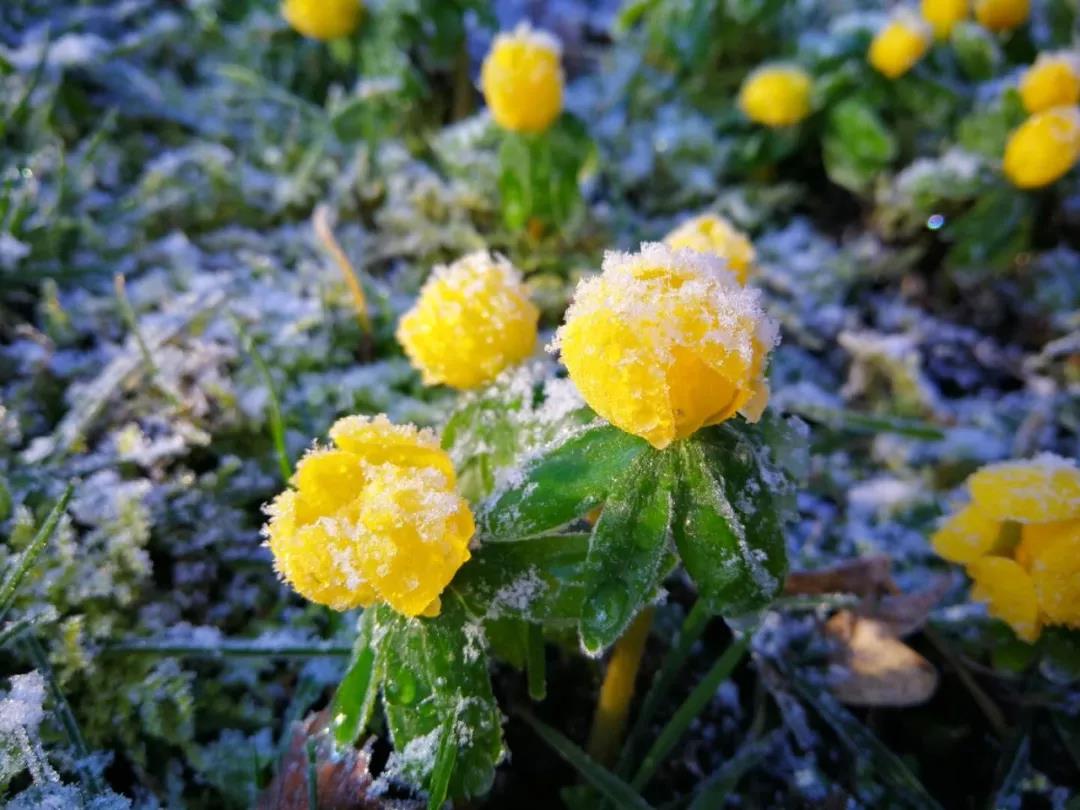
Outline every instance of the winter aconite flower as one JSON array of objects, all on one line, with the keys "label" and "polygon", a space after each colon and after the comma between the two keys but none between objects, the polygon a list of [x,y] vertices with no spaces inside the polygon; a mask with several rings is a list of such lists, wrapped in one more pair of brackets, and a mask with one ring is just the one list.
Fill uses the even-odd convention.
[{"label": "winter aconite flower", "polygon": [[1080,102],[1080,55],[1072,52],[1042,53],[1036,61],[1025,73],[1020,82],[1019,89],[1024,106],[1028,112],[1033,114],[1055,107],[1065,105],[1074,105]]},{"label": "winter aconite flower", "polygon": [[339,420],[329,431],[335,447],[313,449],[298,463],[291,488],[279,494],[267,508],[269,521],[264,530],[279,574],[303,597],[340,611],[383,601],[405,616],[438,615],[440,594],[469,556],[468,545],[474,531],[473,517],[466,502],[455,492],[456,480],[452,465],[432,432],[392,424],[384,417],[351,416]]},{"label": "winter aconite flower", "polygon": [[437,266],[424,285],[414,306],[400,321],[397,337],[414,366],[420,370],[425,384],[445,384],[460,389],[474,388],[490,381],[504,369],[526,358],[535,348],[539,310],[529,300],[527,290],[517,270],[504,258],[480,251],[465,256],[448,266]]},{"label": "winter aconite flower", "polygon": [[868,60],[875,69],[890,79],[896,79],[907,72],[922,59],[932,43],[932,30],[923,20],[907,11],[896,14],[875,36],[868,52]]},{"label": "winter aconite flower", "polygon": [[810,97],[812,82],[810,75],[798,67],[778,65],[760,67],[748,75],[741,86],[737,105],[747,117],[757,123],[770,127],[784,127],[797,124],[808,116],[811,110]]},{"label": "winter aconite flower", "polygon": [[661,449],[703,427],[716,424],[739,413],[755,421],[769,400],[764,361],[777,340],[777,326],[762,310],[759,292],[742,288],[720,259],[709,253],[673,249],[664,244],[646,242],[637,254],[607,252],[600,275],[581,282],[551,349],[560,349],[562,359],[584,399],[596,412],[622,430],[641,437]]},{"label": "winter aconite flower", "polygon": [[331,40],[346,36],[355,31],[360,21],[362,10],[361,0],[283,0],[282,13],[289,25],[302,35],[319,40]]},{"label": "winter aconite flower", "polygon": [[481,88],[493,118],[500,127],[514,132],[535,133],[547,130],[562,111],[564,78],[561,63],[561,47],[557,39],[549,33],[533,29],[524,22],[511,33],[499,33],[481,67]]},{"label": "winter aconite flower", "polygon": [[935,37],[942,39],[948,38],[956,24],[967,18],[970,7],[970,0],[922,0],[920,10],[922,18],[932,27]]},{"label": "winter aconite flower", "polygon": [[671,248],[685,248],[700,252],[715,254],[724,260],[729,269],[735,274],[741,284],[745,284],[755,258],[755,250],[750,240],[726,219],[716,214],[703,214],[687,220],[669,234],[664,241]]},{"label": "winter aconite flower", "polygon": [[992,31],[1005,31],[1010,30],[1026,22],[1030,13],[1030,0],[974,0],[974,10],[977,21],[986,28]]},{"label": "winter aconite flower", "polygon": [[1010,181],[1019,188],[1037,188],[1051,184],[1067,173],[1080,159],[1080,110],[1076,107],[1056,107],[1032,115],[1011,134],[1007,143],[1003,161],[1003,171]]},{"label": "winter aconite flower", "polygon": [[1063,625],[1080,628],[1080,470],[1075,463],[1048,453],[1033,459],[989,465],[974,473],[966,482],[972,502],[948,518],[931,539],[935,550],[945,559],[964,564],[973,581],[972,597],[988,603],[990,613],[1008,623],[1020,638],[1030,641],[1037,639],[1044,625]]}]

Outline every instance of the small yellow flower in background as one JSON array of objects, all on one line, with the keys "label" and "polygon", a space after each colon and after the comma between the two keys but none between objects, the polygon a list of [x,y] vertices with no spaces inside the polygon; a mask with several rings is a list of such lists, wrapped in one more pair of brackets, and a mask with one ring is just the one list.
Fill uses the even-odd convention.
[{"label": "small yellow flower in background", "polygon": [[346,36],[354,32],[359,24],[362,12],[362,0],[283,0],[282,13],[287,22],[299,33],[305,36],[320,40],[331,40]]},{"label": "small yellow flower in background", "polygon": [[549,33],[533,29],[526,23],[522,23],[511,33],[498,34],[481,68],[481,88],[492,117],[500,127],[515,132],[536,133],[547,130],[562,111],[564,77],[561,65],[561,47],[557,39]]},{"label": "small yellow flower in background", "polygon": [[525,359],[535,348],[539,310],[531,302],[519,272],[504,258],[481,251],[464,256],[448,266],[437,266],[424,285],[413,308],[402,317],[397,332],[397,338],[413,365],[419,369],[425,385],[444,384],[460,389],[474,388],[493,380],[502,370]]},{"label": "small yellow flower in background", "polygon": [[980,24],[989,30],[997,32],[1010,30],[1026,22],[1030,13],[1030,0],[974,0],[975,17]]},{"label": "small yellow flower in background", "polygon": [[570,376],[585,400],[598,414],[622,430],[641,437],[658,449],[740,413],[753,421],[760,417],[770,394],[765,376],[766,357],[779,338],[776,324],[762,311],[759,292],[742,288],[717,256],[648,242],[635,254],[607,252],[600,275],[580,282],[572,304],[550,350],[559,350]]},{"label": "small yellow flower in background", "polygon": [[1080,628],[1080,471],[1075,462],[1050,454],[1043,454],[1033,459],[988,465],[975,472],[966,482],[972,502],[948,518],[932,537],[932,545],[940,557],[966,565],[973,582],[972,599],[987,602],[990,613],[1008,623],[1022,640],[1036,641],[1044,625],[1064,625]]},{"label": "small yellow flower in background", "polygon": [[933,35],[932,29],[921,18],[906,10],[895,14],[883,28],[875,35],[868,52],[867,59],[875,69],[890,79],[896,79],[907,72],[922,59],[930,47]]},{"label": "small yellow flower in background", "polygon": [[1080,102],[1080,54],[1073,52],[1041,53],[1036,61],[1025,73],[1020,82],[1019,89],[1025,109],[1032,114],[1063,105],[1074,105]]},{"label": "small yellow flower in background", "polygon": [[1055,107],[1033,115],[1012,132],[1007,143],[1003,163],[1004,174],[1017,187],[1027,189],[1049,185],[1064,176],[1080,159],[1080,107]]},{"label": "small yellow flower in background", "polygon": [[810,98],[812,79],[807,72],[795,66],[779,65],[765,65],[748,74],[742,84],[738,99],[738,107],[752,121],[770,127],[784,127],[798,124],[811,113]]},{"label": "small yellow flower in background", "polygon": [[699,252],[716,254],[724,260],[728,267],[736,276],[741,284],[745,284],[751,271],[755,256],[755,250],[749,239],[726,219],[715,214],[703,214],[687,220],[666,236],[663,242],[672,248],[685,248]]},{"label": "small yellow flower in background", "polygon": [[267,508],[269,520],[264,530],[279,575],[307,599],[341,611],[382,601],[406,616],[438,615],[440,594],[469,556],[468,544],[474,533],[473,517],[466,502],[455,492],[456,480],[451,462],[432,432],[409,425],[395,426],[383,416],[372,418],[353,416],[339,420],[329,431],[336,447],[312,449],[299,463],[290,488],[277,496]]},{"label": "small yellow flower in background", "polygon": [[920,10],[921,15],[925,21],[931,25],[936,38],[941,39],[948,38],[956,24],[967,18],[970,8],[970,0],[922,0]]}]

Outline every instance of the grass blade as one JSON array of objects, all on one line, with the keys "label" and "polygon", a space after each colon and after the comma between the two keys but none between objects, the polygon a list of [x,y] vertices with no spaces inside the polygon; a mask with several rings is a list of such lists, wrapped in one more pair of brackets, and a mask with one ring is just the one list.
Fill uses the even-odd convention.
[{"label": "grass blade", "polygon": [[740,779],[763,759],[774,743],[777,735],[775,733],[764,739],[745,742],[740,746],[736,754],[706,779],[693,801],[687,810],[710,810],[723,807],[728,796],[736,787]]},{"label": "grass blade", "polygon": [[60,498],[53,507],[31,542],[16,561],[10,573],[0,585],[0,621],[2,621],[13,603],[16,592],[23,579],[45,548],[66,508],[74,489],[73,485],[69,484]]},{"label": "grass blade", "polygon": [[649,781],[662,761],[677,744],[691,724],[713,697],[721,683],[728,678],[746,653],[750,640],[749,633],[734,640],[714,664],[665,726],[643,759],[631,783],[634,788],[640,791]]},{"label": "grass blade", "polygon": [[865,726],[848,712],[827,692],[808,683],[797,677],[791,677],[791,682],[799,696],[813,708],[847,746],[855,756],[867,756],[883,786],[887,787],[894,796],[897,807],[903,807],[940,810],[940,806],[926,791],[922,784],[900,759]]},{"label": "grass blade", "polygon": [[621,810],[651,810],[651,806],[630,786],[614,774],[595,762],[580,748],[558,731],[527,713],[522,712],[519,716],[554,750],[566,761],[594,788]]},{"label": "grass blade", "polygon": [[684,620],[674,644],[670,649],[644,698],[636,719],[620,753],[615,772],[622,776],[628,776],[635,753],[639,749],[651,722],[657,711],[670,692],[679,673],[683,668],[693,646],[702,635],[710,617],[709,611],[702,600],[697,600]]},{"label": "grass blade", "polygon": [[292,468],[285,441],[285,427],[280,404],[269,368],[250,336],[239,319],[230,313],[235,328],[244,350],[250,357],[262,379],[268,393],[268,418],[272,440],[276,453],[279,470],[285,483],[292,478]]},{"label": "grass blade", "polygon": [[85,785],[95,792],[101,792],[103,787],[99,779],[84,764],[89,756],[89,750],[70,706],[59,686],[45,651],[33,634],[28,634],[22,641],[23,648],[35,669],[42,675],[46,682],[55,706],[55,712],[77,757],[76,766]]}]

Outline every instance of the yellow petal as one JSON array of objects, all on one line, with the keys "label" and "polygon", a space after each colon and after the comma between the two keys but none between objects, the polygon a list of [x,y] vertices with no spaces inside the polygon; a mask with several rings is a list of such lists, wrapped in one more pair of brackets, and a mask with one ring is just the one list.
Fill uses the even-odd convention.
[{"label": "yellow petal", "polygon": [[811,113],[810,96],[813,80],[806,71],[794,66],[772,65],[760,67],[748,75],[742,85],[738,99],[739,108],[751,120],[769,127],[785,127],[799,123]]},{"label": "yellow petal", "polygon": [[561,66],[561,49],[557,40],[548,33],[531,29],[527,24],[522,24],[511,33],[499,33],[481,67],[481,87],[492,117],[499,126],[510,131],[536,133],[548,129],[562,111],[564,75]]},{"label": "yellow petal", "polygon": [[1005,31],[1010,30],[1026,22],[1030,13],[1030,0],[975,0],[975,16],[980,24],[991,31]]},{"label": "yellow petal", "polygon": [[1013,461],[985,466],[968,478],[968,487],[974,501],[985,515],[1001,521],[1010,520],[1022,523],[1043,523],[1080,518],[1080,470],[1074,462],[1048,453],[1027,461]]},{"label": "yellow petal", "polygon": [[907,72],[922,59],[932,43],[932,32],[922,20],[910,14],[901,14],[894,17],[875,35],[868,52],[868,60],[873,67],[888,78],[895,79]]},{"label": "yellow petal", "polygon": [[1035,559],[1051,546],[1061,541],[1075,537],[1080,535],[1080,520],[1071,520],[1039,524],[1024,524],[1021,528],[1021,541],[1016,550],[1014,556],[1017,561],[1026,568],[1030,570]]},{"label": "yellow petal", "polygon": [[305,36],[321,40],[331,40],[350,35],[359,25],[362,12],[362,3],[358,0],[285,0],[282,6],[282,14],[292,27],[299,33]]},{"label": "yellow petal", "polygon": [[967,564],[989,553],[994,547],[1001,529],[1001,522],[988,517],[975,505],[968,505],[947,519],[934,534],[931,539],[932,546],[938,555],[949,561],[962,564]]},{"label": "yellow petal", "polygon": [[1003,557],[991,557],[979,558],[968,566],[968,572],[974,581],[972,599],[987,603],[990,614],[1010,625],[1018,637],[1029,642],[1034,642],[1040,634],[1039,609],[1034,582],[1026,570],[1013,560]]},{"label": "yellow petal", "polygon": [[339,448],[354,454],[368,464],[390,463],[405,467],[430,467],[441,471],[446,477],[449,485],[453,486],[456,480],[452,462],[447,453],[442,450],[434,433],[429,430],[420,430],[411,425],[393,425],[384,414],[372,418],[364,416],[350,416],[340,419],[330,428],[329,436]]}]

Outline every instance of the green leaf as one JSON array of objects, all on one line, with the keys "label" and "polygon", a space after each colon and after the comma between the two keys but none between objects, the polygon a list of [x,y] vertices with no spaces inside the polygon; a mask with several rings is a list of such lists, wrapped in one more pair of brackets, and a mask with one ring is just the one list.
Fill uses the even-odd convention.
[{"label": "green leaf", "polygon": [[732,616],[762,607],[778,594],[787,570],[786,550],[781,524],[780,501],[787,487],[786,479],[768,463],[763,449],[733,426],[725,425],[702,432],[681,444],[679,505],[674,537],[684,565],[711,612]]},{"label": "green leaf", "polygon": [[613,484],[627,467],[648,445],[642,440],[606,424],[598,423],[581,431],[527,463],[518,479],[510,486],[493,494],[479,509],[478,526],[483,541],[516,541],[553,531],[570,523],[604,502]]},{"label": "green leaf", "polygon": [[1001,159],[1010,132],[1024,120],[1027,114],[1023,107],[1018,91],[1013,86],[1003,92],[1000,99],[984,107],[980,107],[958,122],[956,133],[956,138],[959,146],[995,162]]},{"label": "green leaf", "polygon": [[581,641],[586,652],[595,655],[618,639],[627,626],[647,602],[653,598],[658,587],[675,562],[670,536],[674,512],[675,452],[654,451],[650,449],[637,457],[616,484],[605,503],[603,511],[592,533],[584,578],[585,594],[580,631]]},{"label": "green leaf", "polygon": [[353,745],[368,724],[380,683],[378,651],[372,641],[372,629],[375,622],[374,611],[368,610],[362,614],[359,624],[359,629],[352,660],[333,698],[330,715],[336,745],[344,747]]},{"label": "green leaf", "polygon": [[1066,684],[1080,681],[1080,631],[1064,627],[1048,627],[1039,641],[1043,651],[1041,670],[1047,677],[1057,683]]},{"label": "green leaf", "polygon": [[580,748],[558,731],[528,714],[522,713],[521,718],[557,753],[568,763],[575,768],[582,777],[616,807],[622,810],[649,810],[650,806],[635,790],[602,766],[594,761]]},{"label": "green leaf", "polygon": [[979,81],[987,80],[995,74],[1003,61],[1003,55],[993,35],[975,22],[963,21],[953,27],[950,37],[953,51],[961,68],[969,78]]},{"label": "green leaf", "polygon": [[[570,534],[534,538],[520,543],[483,545],[455,577],[451,587],[474,615],[484,616],[485,620],[510,619],[538,623],[548,627],[576,627],[580,619],[584,592],[583,576],[588,548],[588,535]],[[518,649],[524,657],[525,648],[510,640],[507,644]],[[510,638],[510,628],[502,628],[505,635]]]},{"label": "green leaf", "polygon": [[829,112],[823,137],[823,155],[827,174],[832,181],[856,193],[867,189],[879,173],[887,168],[897,153],[897,144],[893,135],[870,105],[856,98],[850,98],[839,103]]},{"label": "green leaf", "polygon": [[73,492],[73,486],[69,484],[29,544],[10,567],[0,586],[0,621],[3,620],[14,601],[17,590],[23,579],[32,567],[45,548],[67,506]]},{"label": "green leaf", "polygon": [[971,283],[976,283],[992,272],[1004,270],[1029,243],[1034,217],[1033,205],[1030,196],[1008,186],[1002,185],[985,193],[970,210],[947,226],[945,235],[954,242],[945,259],[950,268],[967,272]]},{"label": "green leaf", "polygon": [[442,612],[436,618],[407,618],[385,607],[378,607],[374,632],[386,664],[383,673],[383,706],[395,751],[389,769],[424,790],[431,790],[437,780],[446,778],[437,752],[446,744],[447,728],[453,736],[452,747],[456,754],[447,792],[452,799],[486,794],[494,778],[494,768],[504,754],[501,730],[501,713],[493,695],[488,672],[488,656],[481,623],[467,614],[464,604],[451,588],[443,596]]}]

